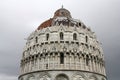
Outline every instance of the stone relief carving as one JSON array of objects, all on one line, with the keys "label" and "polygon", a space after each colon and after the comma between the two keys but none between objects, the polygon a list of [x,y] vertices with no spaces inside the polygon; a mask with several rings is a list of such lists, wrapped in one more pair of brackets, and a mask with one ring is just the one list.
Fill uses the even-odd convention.
[{"label": "stone relief carving", "polygon": [[90,77],[90,79],[88,80],[97,80],[96,77]]},{"label": "stone relief carving", "polygon": [[35,80],[35,78],[33,77],[31,77],[27,80]]},{"label": "stone relief carving", "polygon": [[85,80],[83,76],[79,75],[77,75],[73,77],[73,80]]},{"label": "stone relief carving", "polygon": [[41,79],[38,80],[51,80],[51,78],[49,76],[45,75],[39,78]]},{"label": "stone relief carving", "polygon": [[54,45],[52,48],[52,51],[56,51],[56,49]]}]

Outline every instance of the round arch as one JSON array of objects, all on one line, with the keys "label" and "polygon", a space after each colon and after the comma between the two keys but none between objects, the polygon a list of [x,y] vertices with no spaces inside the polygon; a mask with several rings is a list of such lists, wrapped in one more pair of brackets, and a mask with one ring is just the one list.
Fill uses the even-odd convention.
[{"label": "round arch", "polygon": [[58,74],[55,78],[55,80],[69,80],[69,77],[65,74]]}]

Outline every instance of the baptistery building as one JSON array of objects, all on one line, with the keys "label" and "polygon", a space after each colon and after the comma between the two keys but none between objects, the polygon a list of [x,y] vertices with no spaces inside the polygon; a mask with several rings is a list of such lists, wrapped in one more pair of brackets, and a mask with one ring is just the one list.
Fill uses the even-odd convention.
[{"label": "baptistery building", "polygon": [[101,48],[101,44],[97,39],[95,33],[81,21],[77,19],[72,18],[71,13],[66,9],[62,7],[56,11],[55,12],[53,17],[47,20],[42,23],[36,28],[34,32],[33,32],[28,36],[26,44],[24,48],[20,65],[20,75],[18,79],[21,80],[106,80],[105,65],[102,47]]}]

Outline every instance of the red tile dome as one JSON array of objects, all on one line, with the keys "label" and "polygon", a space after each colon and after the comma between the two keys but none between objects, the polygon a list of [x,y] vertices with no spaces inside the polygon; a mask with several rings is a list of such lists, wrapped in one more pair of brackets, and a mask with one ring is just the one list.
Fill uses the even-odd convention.
[{"label": "red tile dome", "polygon": [[47,20],[44,22],[39,26],[38,27],[37,29],[39,30],[44,28],[49,27],[53,24],[52,23],[53,18],[49,18],[51,19]]},{"label": "red tile dome", "polygon": [[66,9],[62,7],[63,8],[58,9],[54,14],[53,18],[51,18],[48,20],[47,20],[41,24],[40,23],[40,27],[39,25],[37,29],[38,30],[48,27],[52,26],[53,19],[57,18],[58,17],[62,17],[71,18],[70,12]]}]

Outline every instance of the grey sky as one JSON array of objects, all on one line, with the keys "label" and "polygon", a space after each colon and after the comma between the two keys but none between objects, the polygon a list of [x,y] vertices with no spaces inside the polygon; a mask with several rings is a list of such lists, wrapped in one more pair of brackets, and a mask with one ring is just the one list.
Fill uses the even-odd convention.
[{"label": "grey sky", "polygon": [[120,60],[119,62],[120,54],[120,31],[120,0],[0,0],[0,49],[0,80],[17,80],[17,78],[19,74],[19,65],[23,49],[24,46],[26,41],[24,39],[41,24],[41,23],[50,18],[53,17],[54,12],[58,9],[61,8],[61,5],[64,5],[64,8],[68,9],[71,13],[72,17],[76,19],[79,19],[86,24],[86,25],[91,27],[92,31],[96,31],[95,32],[99,40],[102,44],[104,51],[106,63],[106,67],[107,75],[109,80],[119,80],[120,78],[120,68],[119,70],[120,64]]}]

